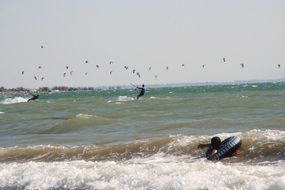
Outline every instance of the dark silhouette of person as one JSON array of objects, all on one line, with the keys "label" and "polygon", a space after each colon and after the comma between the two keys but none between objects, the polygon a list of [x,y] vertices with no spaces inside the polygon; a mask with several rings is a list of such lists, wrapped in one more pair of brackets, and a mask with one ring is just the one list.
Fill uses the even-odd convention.
[{"label": "dark silhouette of person", "polygon": [[210,155],[212,155],[216,153],[217,151],[221,146],[221,139],[218,137],[213,137],[211,140],[211,144],[200,144],[199,143],[198,148],[204,148],[208,147],[210,152]]},{"label": "dark silhouette of person", "polygon": [[29,102],[35,100],[39,98],[39,94],[35,94],[37,95],[31,95],[34,96],[26,101]]},{"label": "dark silhouette of person", "polygon": [[140,92],[137,96],[137,99],[139,99],[139,97],[143,96],[145,94],[145,90],[144,85],[143,83],[142,87],[135,87],[140,90]]},{"label": "dark silhouette of person", "polygon": [[[211,159],[212,156],[217,153],[217,152],[220,148],[224,146],[224,145],[220,138],[216,136],[211,139],[211,143],[209,144],[200,144],[199,143],[198,148],[202,149],[204,148],[208,148],[208,151],[207,151],[209,155],[209,158],[207,159]],[[232,151],[231,151],[224,157],[227,157],[236,156],[240,154],[239,148],[239,146],[236,150]]]}]

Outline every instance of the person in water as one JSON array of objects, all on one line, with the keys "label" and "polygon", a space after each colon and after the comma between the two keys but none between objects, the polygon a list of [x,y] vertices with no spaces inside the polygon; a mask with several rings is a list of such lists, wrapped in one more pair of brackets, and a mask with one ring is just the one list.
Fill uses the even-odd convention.
[{"label": "person in water", "polygon": [[145,88],[143,83],[142,87],[135,87],[140,90],[140,92],[137,96],[137,99],[139,99],[139,97],[143,96],[145,93]]},{"label": "person in water", "polygon": [[[208,148],[207,154],[208,153],[210,159],[214,154],[216,154],[219,149],[223,147],[223,144],[220,138],[216,136],[211,139],[211,143],[209,144],[200,144],[199,143],[198,148],[202,149],[204,148]],[[236,156],[240,154],[240,153],[239,149],[235,150],[234,152],[230,152],[230,154],[226,156],[228,157],[235,156]]]},{"label": "person in water", "polygon": [[37,95],[32,95],[33,97],[27,100],[27,102],[31,102],[29,101],[35,100],[39,98],[39,94],[35,94]]}]

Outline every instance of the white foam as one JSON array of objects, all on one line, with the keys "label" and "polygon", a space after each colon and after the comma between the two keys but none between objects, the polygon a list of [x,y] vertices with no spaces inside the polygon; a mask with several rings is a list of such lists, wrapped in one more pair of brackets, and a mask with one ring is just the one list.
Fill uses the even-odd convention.
[{"label": "white foam", "polygon": [[223,139],[227,138],[231,136],[241,136],[242,134],[242,132],[236,132],[232,133],[221,133],[210,136],[210,138],[215,137],[213,136],[218,136],[222,138]]},{"label": "white foam", "polygon": [[13,104],[18,103],[27,102],[28,99],[27,98],[19,97],[16,97],[12,98],[7,98],[0,102],[2,104]]},{"label": "white foam", "polygon": [[77,118],[86,119],[88,119],[92,117],[97,117],[94,115],[82,114],[80,113],[76,115]]},{"label": "white foam", "polygon": [[117,101],[122,102],[132,101],[135,100],[133,97],[123,96],[119,96],[117,100]]},{"label": "white foam", "polygon": [[285,161],[272,165],[250,165],[233,163],[225,164],[221,162],[216,163],[202,159],[197,160],[184,157],[167,157],[158,154],[152,157],[135,159],[120,162],[110,161],[96,162],[76,161],[52,162],[0,163],[0,189],[13,189],[26,189],[118,189],[122,190],[139,189],[191,189],[208,189],[219,190],[242,189],[253,189],[257,190],[270,189],[285,189]]},{"label": "white foam", "polygon": [[205,139],[209,139],[208,137],[204,136],[192,136],[176,135],[172,135],[169,137],[174,138],[174,141],[170,143],[169,144],[169,149],[174,148],[180,146],[186,146],[198,141],[204,140]]},{"label": "white foam", "polygon": [[273,140],[284,140],[285,142],[285,131],[275,130],[269,130],[271,129],[264,130],[254,129],[249,131],[245,134],[248,135],[252,136],[252,138],[259,138],[259,139],[261,138]]},{"label": "white foam", "polygon": [[[266,130],[254,129],[244,133],[240,132],[228,133],[221,133],[210,136],[204,136],[210,138],[211,138],[215,136],[218,136],[222,138],[226,138],[230,136],[250,136],[250,138],[255,139],[259,139],[259,142],[261,139],[268,140],[268,139],[271,140],[285,141],[285,131],[275,130],[268,129]],[[187,137],[187,136],[183,138],[193,138],[191,137]],[[202,136],[198,137],[201,138],[201,137]]]},{"label": "white foam", "polygon": [[5,112],[0,112],[0,114],[5,114]]}]

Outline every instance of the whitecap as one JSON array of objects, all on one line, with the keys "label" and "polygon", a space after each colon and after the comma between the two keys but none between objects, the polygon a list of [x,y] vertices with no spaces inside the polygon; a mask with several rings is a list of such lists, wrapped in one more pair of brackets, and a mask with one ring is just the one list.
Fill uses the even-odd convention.
[{"label": "whitecap", "polygon": [[239,136],[239,138],[242,134],[242,132],[233,132],[231,133],[220,133],[210,136],[210,138],[215,137],[213,136],[218,136],[224,139],[230,136]]},{"label": "whitecap", "polygon": [[92,117],[97,117],[95,115],[83,114],[80,113],[76,115],[77,118],[88,119]]},{"label": "whitecap", "polygon": [[284,189],[285,185],[284,180],[284,162],[279,162],[278,165],[250,165],[238,163],[225,164],[221,162],[210,162],[203,159],[190,159],[188,158],[158,155],[146,158],[136,158],[122,162],[110,161],[89,162],[85,161],[44,162],[10,163],[0,163],[0,180],[1,188],[6,189],[67,189],[98,189],[191,189],[212,189],[216,190],[221,189]]},{"label": "whitecap", "polygon": [[5,112],[0,112],[0,114],[5,114]]},{"label": "whitecap", "polygon": [[10,104],[21,103],[26,102],[29,100],[27,98],[19,97],[16,97],[12,98],[7,98],[0,102],[2,104]]},{"label": "whitecap", "polygon": [[132,101],[135,99],[133,97],[123,96],[119,96],[117,100],[117,101],[122,102]]},{"label": "whitecap", "polygon": [[249,131],[245,134],[252,136],[252,138],[261,138],[259,137],[271,140],[276,140],[274,141],[278,140],[281,141],[285,140],[285,131],[275,130],[271,129],[263,130],[258,129],[254,129]]}]

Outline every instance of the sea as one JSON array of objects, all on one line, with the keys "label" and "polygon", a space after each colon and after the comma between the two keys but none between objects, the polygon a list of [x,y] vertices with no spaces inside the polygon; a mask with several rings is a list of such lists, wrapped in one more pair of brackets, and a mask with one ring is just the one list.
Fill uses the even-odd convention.
[{"label": "sea", "polygon": [[[137,91],[131,87],[100,88],[90,91],[56,92],[58,91],[41,92],[38,100],[31,102],[26,101],[32,96],[27,93],[0,93],[0,189],[10,190],[27,189],[45,189],[60,190],[64,189],[117,190],[245,190],[285,190],[285,82],[258,82],[253,83],[175,85],[146,86],[146,93],[141,99],[136,99]],[[208,143],[213,136],[219,136],[222,140],[232,136],[239,136],[242,140],[240,155],[218,161],[210,161],[205,158],[205,150],[196,148],[201,143]]]}]

